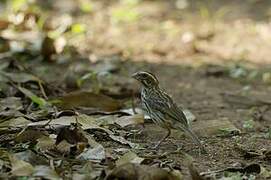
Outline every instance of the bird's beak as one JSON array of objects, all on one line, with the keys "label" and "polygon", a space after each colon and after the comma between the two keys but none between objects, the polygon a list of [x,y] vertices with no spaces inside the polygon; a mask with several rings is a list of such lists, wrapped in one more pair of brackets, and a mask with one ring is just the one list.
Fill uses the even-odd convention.
[{"label": "bird's beak", "polygon": [[134,75],[133,73],[131,77],[135,79],[137,79],[137,77],[138,73],[134,73]]}]

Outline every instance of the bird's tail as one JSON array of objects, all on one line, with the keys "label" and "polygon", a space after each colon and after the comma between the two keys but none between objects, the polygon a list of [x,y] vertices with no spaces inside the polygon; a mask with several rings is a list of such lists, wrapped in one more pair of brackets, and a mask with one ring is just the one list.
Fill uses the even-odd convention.
[{"label": "bird's tail", "polygon": [[200,148],[201,152],[206,153],[206,151],[204,147],[199,139],[195,133],[189,128],[184,128],[185,132],[187,132],[187,133],[192,139],[196,144],[197,142],[197,144]]}]

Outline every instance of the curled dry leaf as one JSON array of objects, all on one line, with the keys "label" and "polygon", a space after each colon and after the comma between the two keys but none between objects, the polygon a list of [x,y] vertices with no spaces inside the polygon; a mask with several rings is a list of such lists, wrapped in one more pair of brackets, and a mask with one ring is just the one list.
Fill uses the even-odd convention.
[{"label": "curled dry leaf", "polygon": [[[72,149],[74,147],[76,147],[76,146],[69,143],[65,140],[61,141],[56,147],[55,150],[57,151],[57,155],[61,154],[64,155],[68,155],[73,153],[73,154],[77,152],[72,152]],[[78,149],[73,149],[74,150],[76,151]]]},{"label": "curled dry leaf", "polygon": [[22,110],[23,108],[22,101],[21,103],[21,98],[15,97],[9,97],[1,99],[0,100],[0,111],[3,111],[7,109],[18,110]]},{"label": "curled dry leaf", "polygon": [[42,42],[41,53],[45,61],[49,61],[49,62],[53,60],[52,56],[55,54],[56,54],[55,40],[51,38],[48,36],[44,37],[44,38]]},{"label": "curled dry leaf", "polygon": [[116,119],[115,122],[116,123],[122,127],[124,127],[130,125],[143,124],[144,122],[144,115],[142,114],[134,114],[136,115],[128,116],[123,116]]},{"label": "curled dry leaf", "polygon": [[3,117],[7,118],[7,119],[11,118],[20,117],[24,117],[25,115],[19,111],[12,109],[7,109],[7,110],[0,112],[0,116]]},{"label": "curled dry leaf", "polygon": [[8,40],[2,37],[0,37],[0,53],[2,53],[6,52],[10,50],[10,45]]},{"label": "curled dry leaf", "polygon": [[21,83],[32,82],[30,81],[35,82],[42,82],[39,78],[31,74],[20,72],[13,73],[3,72],[4,71],[0,72],[1,79],[3,79],[5,76],[6,80],[5,81],[7,82],[11,80],[12,81],[17,83]]},{"label": "curled dry leaf", "polygon": [[43,137],[47,136],[48,134],[47,132],[36,129],[26,129],[23,131],[18,133],[15,138],[15,142],[20,143],[27,142],[31,141],[29,142],[36,142],[37,139]]},{"label": "curled dry leaf", "polygon": [[89,160],[93,161],[100,162],[105,159],[105,149],[102,145],[95,141],[93,137],[91,135],[87,134],[86,133],[86,137],[88,141],[89,147],[84,150],[81,154],[77,156],[78,159],[85,160]]},{"label": "curled dry leaf", "polygon": [[83,107],[90,107],[95,108],[100,110],[109,111],[114,111],[120,109],[122,105],[122,102],[111,98],[107,96],[100,94],[96,94],[92,92],[74,92],[57,99],[60,101],[59,106],[63,108],[68,108],[68,109],[72,108]]},{"label": "curled dry leaf", "polygon": [[268,170],[262,166],[261,167],[261,172],[259,176],[259,178],[268,179],[270,179],[271,177],[271,171]]},{"label": "curled dry leaf", "polygon": [[2,121],[0,124],[0,128],[16,127],[20,127],[25,126],[31,123],[32,122],[28,120],[23,117],[17,117],[19,118],[14,118],[6,120],[7,121]]},{"label": "curled dry leaf", "polygon": [[97,179],[101,174],[102,169],[98,168],[95,168],[95,166],[92,162],[88,161],[84,164],[84,165],[79,171],[78,173],[73,173],[73,179],[83,180],[90,179]]},{"label": "curled dry leaf", "polygon": [[39,153],[35,153],[31,150],[27,150],[22,152],[20,152],[13,155],[20,160],[24,161],[28,163],[29,163],[34,166],[39,165],[46,165],[48,164],[48,160],[43,156],[38,154]]},{"label": "curled dry leaf", "polygon": [[99,162],[103,160],[104,158],[105,160],[105,151],[104,147],[100,144],[98,144],[93,147],[88,148],[79,155],[77,157],[78,159],[85,160],[97,161]]},{"label": "curled dry leaf", "polygon": [[99,126],[99,122],[93,117],[87,115],[81,114],[78,116],[63,116],[59,118],[55,119],[52,120],[48,123],[48,121],[42,121],[31,123],[30,122],[29,126],[35,126],[47,124],[51,126],[58,127],[56,126],[64,125],[68,126],[72,123],[78,123],[80,124],[82,129],[85,130],[90,129],[94,129],[101,130],[107,133],[108,136],[113,140],[122,144],[128,145],[133,148],[139,147],[138,146],[138,144],[133,143],[127,140],[123,137],[114,135],[114,133],[108,129],[104,128]]},{"label": "curled dry leaf", "polygon": [[1,18],[0,21],[0,30],[2,30],[7,29],[11,22],[10,22],[7,20]]},{"label": "curled dry leaf", "polygon": [[43,179],[57,180],[61,179],[55,171],[48,166],[40,165],[38,167],[37,165],[34,169],[34,171],[33,176],[38,177],[45,178]]},{"label": "curled dry leaf", "polygon": [[57,127],[58,126],[68,126],[71,124],[76,123],[80,124],[82,129],[84,130],[89,129],[99,128],[99,127],[98,123],[97,123],[95,118],[87,115],[81,114],[77,116],[62,116],[62,117],[51,120],[50,120],[49,124],[48,121],[49,120],[44,121],[34,122],[28,125],[31,126],[37,126],[47,124],[48,122],[48,125]]},{"label": "curled dry leaf", "polygon": [[17,159],[15,156],[10,154],[9,157],[12,168],[12,169],[11,173],[15,176],[30,176],[34,171],[34,167],[30,164],[22,160]]},{"label": "curled dry leaf", "polygon": [[55,145],[55,140],[47,136],[43,136],[43,137],[37,139],[37,143],[36,145],[37,149],[41,150],[42,151],[48,150],[53,148]]},{"label": "curled dry leaf", "polygon": [[86,137],[85,138],[84,133],[82,129],[76,125],[72,125],[70,126],[65,126],[62,128],[61,129],[57,136],[55,144],[58,145],[61,141],[65,140],[69,143],[72,144],[76,144],[80,142],[84,142],[87,143],[88,141]]},{"label": "curled dry leaf", "polygon": [[14,97],[8,97],[0,100],[0,116],[5,117],[13,117],[23,116],[23,114],[19,111],[23,109],[23,106],[20,98]]},{"label": "curled dry leaf", "polygon": [[111,139],[122,144],[128,145],[132,148],[138,148],[139,146],[138,144],[134,143],[131,142],[127,140],[123,137],[114,135],[113,132],[112,132],[108,130],[109,131],[106,131]]},{"label": "curled dry leaf", "polygon": [[138,157],[137,154],[133,153],[135,152],[130,151],[128,152],[121,157],[116,161],[116,166],[120,166],[124,164],[129,163],[140,164],[144,159],[145,158]]}]

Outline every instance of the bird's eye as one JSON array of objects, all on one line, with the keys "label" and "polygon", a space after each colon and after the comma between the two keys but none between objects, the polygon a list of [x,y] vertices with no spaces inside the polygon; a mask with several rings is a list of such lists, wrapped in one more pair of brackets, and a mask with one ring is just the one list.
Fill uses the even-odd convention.
[{"label": "bird's eye", "polygon": [[148,83],[146,84],[152,84],[152,80],[150,79],[148,79],[144,80]]},{"label": "bird's eye", "polygon": [[149,76],[146,74],[142,74],[143,79],[144,78],[147,78]]}]

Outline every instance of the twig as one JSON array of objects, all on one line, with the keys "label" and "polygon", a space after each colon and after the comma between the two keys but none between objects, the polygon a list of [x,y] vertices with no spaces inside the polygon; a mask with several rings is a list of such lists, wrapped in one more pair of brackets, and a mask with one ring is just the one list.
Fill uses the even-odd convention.
[{"label": "twig", "polygon": [[45,99],[48,100],[48,96],[46,94],[43,86],[40,79],[39,78],[38,83],[39,87],[42,94]]}]

